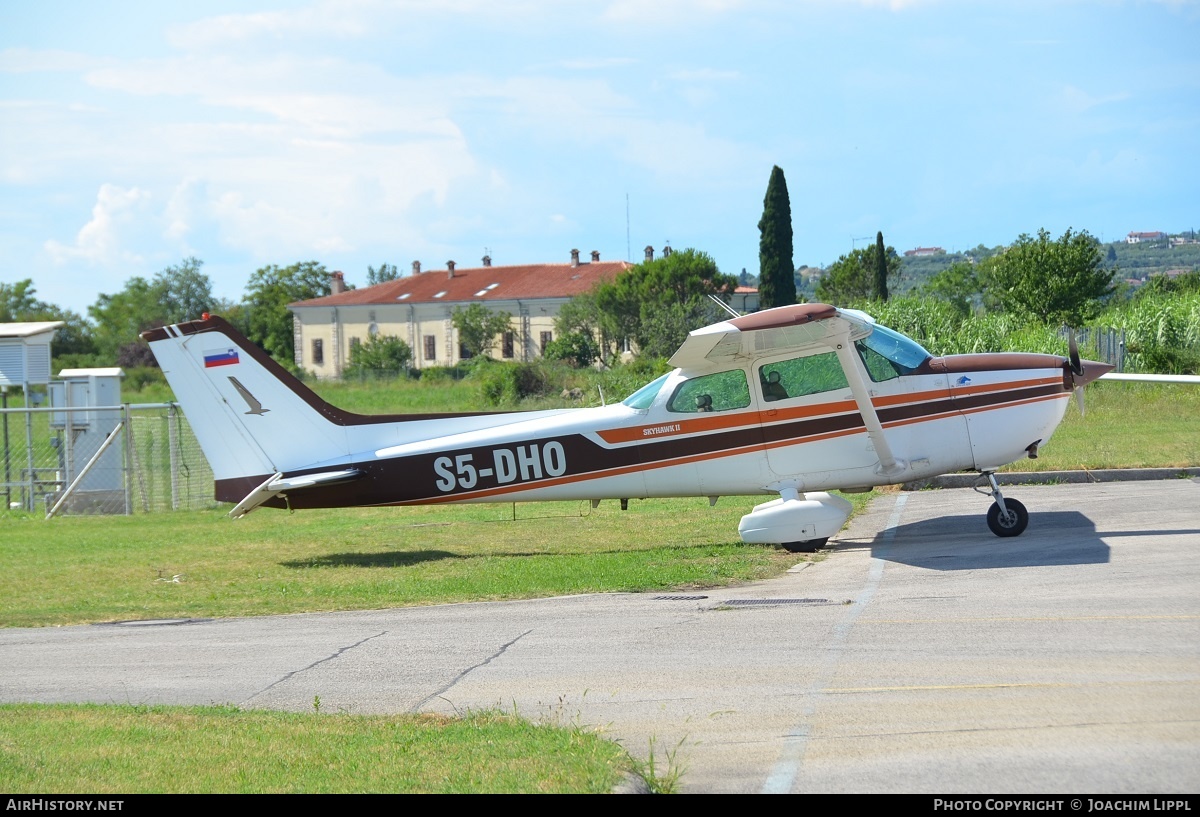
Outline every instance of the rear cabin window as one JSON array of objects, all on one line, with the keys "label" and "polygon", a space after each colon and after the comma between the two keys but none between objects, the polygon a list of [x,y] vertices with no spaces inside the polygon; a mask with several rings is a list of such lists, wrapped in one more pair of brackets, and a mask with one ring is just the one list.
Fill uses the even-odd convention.
[{"label": "rear cabin window", "polygon": [[750,394],[745,372],[738,369],[693,378],[686,381],[677,388],[667,405],[668,411],[686,413],[700,413],[714,411],[723,411],[747,407],[750,403]]}]

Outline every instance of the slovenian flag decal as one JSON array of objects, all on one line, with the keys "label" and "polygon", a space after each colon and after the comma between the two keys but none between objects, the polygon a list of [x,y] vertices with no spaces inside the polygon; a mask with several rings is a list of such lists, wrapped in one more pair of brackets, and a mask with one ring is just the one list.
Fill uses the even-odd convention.
[{"label": "slovenian flag decal", "polygon": [[231,348],[223,351],[206,353],[204,356],[204,364],[205,368],[209,368],[221,366],[237,364],[239,361],[238,352]]}]

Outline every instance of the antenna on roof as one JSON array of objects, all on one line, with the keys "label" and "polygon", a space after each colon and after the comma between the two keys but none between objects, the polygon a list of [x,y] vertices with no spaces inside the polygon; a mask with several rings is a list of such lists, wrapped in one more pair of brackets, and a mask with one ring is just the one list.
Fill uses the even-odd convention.
[{"label": "antenna on roof", "polygon": [[628,263],[631,259],[630,236],[629,193],[626,193],[626,210],[627,232],[627,252],[626,259]]},{"label": "antenna on roof", "polygon": [[715,295],[710,293],[708,297],[715,303],[728,313],[735,318],[742,317],[742,315],[735,310],[728,304]]}]

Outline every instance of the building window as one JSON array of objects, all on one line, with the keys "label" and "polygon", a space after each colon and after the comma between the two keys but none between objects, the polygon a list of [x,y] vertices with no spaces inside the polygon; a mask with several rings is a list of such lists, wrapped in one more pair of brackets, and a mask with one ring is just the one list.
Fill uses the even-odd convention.
[{"label": "building window", "polygon": [[552,332],[548,331],[542,331],[540,334],[540,352],[544,355],[547,347],[552,341]]},{"label": "building window", "polygon": [[312,364],[318,366],[323,365],[323,339],[314,339],[312,342]]},{"label": "building window", "polygon": [[349,343],[349,348],[352,357],[356,349],[357,350],[360,347],[361,343],[360,339],[357,337],[351,337]]},{"label": "building window", "polygon": [[436,337],[433,335],[424,335],[424,359],[428,361],[436,360]]},{"label": "building window", "polygon": [[514,357],[514,346],[515,340],[513,331],[508,331],[503,334],[502,349],[503,358],[510,359]]},{"label": "building window", "polygon": [[470,350],[464,345],[460,341],[459,348],[459,357],[461,360],[465,360],[469,359],[473,356]]}]

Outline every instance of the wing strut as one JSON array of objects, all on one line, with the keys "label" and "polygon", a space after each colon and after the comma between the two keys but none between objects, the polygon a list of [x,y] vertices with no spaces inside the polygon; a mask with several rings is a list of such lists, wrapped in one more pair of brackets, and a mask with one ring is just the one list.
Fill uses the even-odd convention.
[{"label": "wing strut", "polygon": [[891,476],[898,474],[907,469],[907,463],[896,459],[892,452],[870,396],[863,365],[855,351],[847,332],[834,343],[835,350],[867,430],[868,435],[879,458],[881,474]]}]

